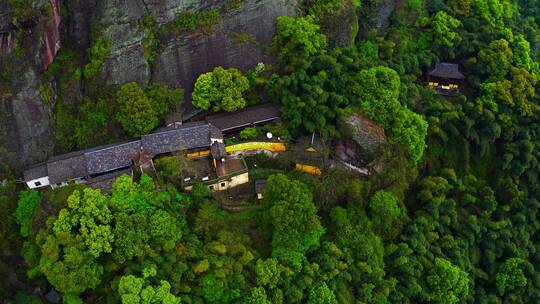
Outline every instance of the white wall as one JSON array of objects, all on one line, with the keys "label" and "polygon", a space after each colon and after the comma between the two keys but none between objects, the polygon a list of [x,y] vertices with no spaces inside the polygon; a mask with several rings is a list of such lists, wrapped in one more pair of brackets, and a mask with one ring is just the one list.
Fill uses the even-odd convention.
[{"label": "white wall", "polygon": [[[37,179],[31,180],[26,182],[27,186],[32,189],[37,188],[45,187],[50,185],[49,179],[48,176]],[[42,185],[37,186],[36,187],[36,182],[40,183]]]}]

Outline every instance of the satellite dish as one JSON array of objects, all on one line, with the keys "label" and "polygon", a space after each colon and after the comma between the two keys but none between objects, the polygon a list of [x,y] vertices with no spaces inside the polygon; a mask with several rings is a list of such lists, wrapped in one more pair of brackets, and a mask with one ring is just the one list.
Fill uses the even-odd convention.
[{"label": "satellite dish", "polygon": [[269,131],[266,135],[268,139],[271,139],[273,136],[274,135],[270,132]]}]

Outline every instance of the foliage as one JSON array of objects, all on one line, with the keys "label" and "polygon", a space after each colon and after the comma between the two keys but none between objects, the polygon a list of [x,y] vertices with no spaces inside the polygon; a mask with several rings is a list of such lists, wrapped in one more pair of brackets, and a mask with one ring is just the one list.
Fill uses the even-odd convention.
[{"label": "foliage", "polygon": [[18,205],[15,214],[17,221],[20,226],[20,232],[23,237],[27,237],[30,235],[33,216],[35,211],[39,204],[41,199],[39,192],[32,190],[27,190],[20,193]]},{"label": "foliage", "polygon": [[321,225],[318,217],[316,208],[312,201],[312,197],[305,185],[298,181],[288,179],[285,175],[278,174],[270,177],[267,184],[263,201],[263,208],[267,211],[267,215],[264,219],[272,233],[272,246],[274,255],[282,259],[287,260],[293,265],[298,266],[297,253],[301,254],[317,246],[324,229]]},{"label": "foliage", "polygon": [[294,18],[286,16],[280,16],[277,21],[277,33],[273,41],[274,46],[278,49],[278,55],[281,60],[285,62],[291,62],[295,60],[295,58],[308,58],[325,50],[327,45],[326,37],[320,33],[320,27],[314,21],[313,17],[309,16],[305,17]]},{"label": "foliage", "polygon": [[259,137],[260,133],[259,134],[259,129],[255,127],[248,127],[241,131],[239,135],[239,138],[245,140],[250,139],[254,139],[258,137]]},{"label": "foliage", "polygon": [[468,275],[456,266],[451,264],[451,262],[440,258],[436,258],[434,267],[431,271],[431,273],[427,278],[428,285],[430,285],[432,298],[436,303],[459,303],[467,296],[469,282]]},{"label": "foliage", "polygon": [[527,284],[527,280],[524,274],[521,266],[525,262],[519,258],[510,258],[502,264],[499,271],[496,276],[496,284],[500,294],[504,294],[507,289],[513,289],[523,287]]},{"label": "foliage", "polygon": [[145,88],[145,93],[151,102],[154,109],[160,119],[164,117],[166,113],[177,111],[180,107],[183,100],[184,90],[180,88],[173,89],[163,84],[154,83]]},{"label": "foliage", "polygon": [[106,102],[104,99],[100,99],[94,102],[86,98],[80,109],[80,117],[77,121],[75,126],[74,135],[73,135],[78,147],[85,147],[98,145],[104,137],[106,138],[110,120],[110,116],[111,114]]},{"label": "foliage", "polygon": [[118,289],[122,304],[154,303],[173,304],[180,304],[180,299],[170,292],[171,286],[166,280],[161,280],[159,286],[155,287],[145,284],[145,279],[136,277],[133,275],[128,275],[120,278]]},{"label": "foliage", "polygon": [[198,30],[208,30],[217,23],[220,19],[220,14],[218,10],[212,8],[212,10],[200,12],[182,11],[177,14],[176,18],[172,21],[160,27],[159,31],[163,33],[175,32],[180,31],[185,31],[192,32]]},{"label": "foliage", "polygon": [[229,112],[235,111],[244,108],[246,104],[243,94],[249,87],[249,83],[247,79],[240,70],[233,68],[229,69],[225,69],[221,67],[216,67],[212,72],[206,73],[199,76],[196,82],[192,96],[194,105],[199,108],[206,110],[211,107],[215,112],[222,110]]},{"label": "foliage", "polygon": [[373,217],[373,223],[380,231],[385,231],[391,228],[392,224],[396,222],[399,218],[401,216],[402,212],[399,206],[399,200],[393,193],[382,190],[380,190],[373,195],[370,204],[370,210]]},{"label": "foliage", "polygon": [[84,75],[86,79],[92,79],[97,76],[108,55],[110,51],[111,46],[109,41],[101,34],[93,43],[90,49],[89,47],[88,54],[89,61],[84,67]]},{"label": "foliage", "polygon": [[323,283],[311,289],[309,293],[308,302],[306,303],[315,304],[337,304],[337,301],[335,296],[332,290],[327,287],[326,283]]},{"label": "foliage", "polygon": [[427,132],[428,124],[421,116],[400,104],[398,97],[400,92],[401,84],[397,73],[393,70],[386,67],[379,66],[360,71],[357,77],[358,81],[357,85],[353,88],[357,103],[363,113],[376,122],[387,131],[390,139],[407,147],[411,161],[416,162],[422,158],[426,146],[425,139]]},{"label": "foliage", "polygon": [[158,114],[149,98],[145,94],[142,88],[137,83],[134,82],[123,85],[116,95],[116,101],[118,105],[118,112],[116,116],[117,119],[127,133],[134,137],[138,137],[148,133],[156,127],[159,123]]}]

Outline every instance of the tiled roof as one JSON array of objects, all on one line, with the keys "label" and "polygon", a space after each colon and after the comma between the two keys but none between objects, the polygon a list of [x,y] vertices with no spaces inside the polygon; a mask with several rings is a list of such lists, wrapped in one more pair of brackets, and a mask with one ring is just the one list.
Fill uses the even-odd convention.
[{"label": "tiled roof", "polygon": [[213,124],[209,123],[209,126],[210,138],[215,139],[223,139],[223,134],[220,129],[219,129],[215,126]]},{"label": "tiled roof", "polygon": [[85,154],[89,175],[98,174],[129,166],[131,165],[131,160],[137,156],[141,148],[141,141],[139,140],[129,142],[93,148],[93,149],[86,150]]},{"label": "tiled roof", "polygon": [[459,71],[459,67],[457,64],[449,63],[437,63],[435,67],[429,74],[430,76],[442,78],[453,79],[465,79],[466,77]]},{"label": "tiled roof", "polygon": [[226,157],[227,153],[226,154],[225,144],[220,142],[214,142],[211,146],[211,153],[214,159],[220,159]]},{"label": "tiled roof", "polygon": [[48,176],[47,168],[47,164],[46,163],[42,163],[40,164],[35,166],[27,169],[23,172],[25,181],[30,181],[36,179],[37,179]]},{"label": "tiled roof", "polygon": [[206,119],[209,123],[213,124],[223,132],[252,125],[271,121],[280,118],[279,106],[277,104],[269,103],[259,105],[250,107],[239,111],[208,116]]},{"label": "tiled roof", "polygon": [[49,177],[50,183],[53,184],[64,182],[71,179],[79,178],[84,177],[88,175],[85,157],[82,150],[75,152],[63,155],[53,158],[47,162],[47,169]]},{"label": "tiled roof", "polygon": [[125,170],[117,171],[89,179],[86,184],[90,187],[97,189],[99,189],[104,193],[110,193],[112,188],[112,185],[117,178],[121,175],[126,174],[126,175],[130,175],[132,174],[131,169],[127,169]]},{"label": "tiled roof", "polygon": [[256,193],[263,193],[265,188],[266,188],[267,182],[267,180],[256,180],[255,185],[255,189]]},{"label": "tiled roof", "polygon": [[165,118],[165,125],[168,126],[172,125],[176,123],[182,123],[182,114],[180,113],[170,113],[172,114],[167,114]]},{"label": "tiled roof", "polygon": [[209,124],[205,122],[194,122],[185,124],[177,128],[165,131],[150,134],[142,136],[141,140],[144,147],[150,154],[155,155],[182,150],[186,150],[210,146],[210,131]]}]

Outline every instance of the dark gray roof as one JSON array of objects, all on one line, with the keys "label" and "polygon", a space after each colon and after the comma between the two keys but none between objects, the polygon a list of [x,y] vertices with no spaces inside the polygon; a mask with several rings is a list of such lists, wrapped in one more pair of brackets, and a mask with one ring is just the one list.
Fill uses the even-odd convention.
[{"label": "dark gray roof", "polygon": [[165,131],[150,134],[142,136],[141,140],[144,147],[150,154],[155,155],[173,152],[181,150],[185,150],[210,146],[210,128],[208,123],[204,122],[194,122],[185,124],[177,128]]},{"label": "dark gray roof", "polygon": [[61,155],[53,158],[47,162],[47,169],[49,176],[49,180],[51,184],[61,183],[71,179],[86,177],[88,174],[86,166],[86,162],[85,157],[82,151],[78,151],[72,153]]},{"label": "dark gray roof", "polygon": [[259,105],[250,107],[239,111],[208,116],[206,119],[209,123],[213,124],[223,132],[239,128],[272,121],[281,117],[278,104],[269,103]]},{"label": "dark gray roof", "polygon": [[60,303],[61,299],[60,295],[59,294],[56,290],[53,289],[46,294],[45,293],[45,298],[49,304],[50,303],[53,304]]},{"label": "dark gray roof", "polygon": [[457,64],[449,63],[437,63],[435,67],[429,74],[430,76],[442,78],[453,79],[465,79],[466,77],[459,71],[459,67]]},{"label": "dark gray roof", "polygon": [[125,170],[117,171],[103,175],[97,176],[99,177],[92,178],[87,181],[87,186],[91,187],[92,188],[99,189],[104,193],[110,193],[112,189],[113,184],[119,176],[124,174],[129,175],[131,176],[132,172],[130,168]]},{"label": "dark gray roof", "polygon": [[223,134],[220,129],[217,128],[217,127],[210,123],[209,126],[210,138],[217,139],[223,139]]},{"label": "dark gray roof", "polygon": [[171,113],[166,115],[165,120],[165,125],[168,126],[172,124],[178,123],[182,123],[182,113],[178,113],[178,112],[176,113]]},{"label": "dark gray roof", "polygon": [[42,163],[33,167],[26,169],[23,174],[24,174],[24,179],[25,181],[29,181],[40,178],[48,176],[47,165],[46,163]]},{"label": "dark gray roof", "polygon": [[211,146],[211,153],[213,158],[216,159],[220,159],[226,157],[227,153],[226,154],[225,144],[220,142],[213,142]]},{"label": "dark gray roof", "polygon": [[141,148],[141,141],[139,140],[123,143],[119,143],[106,146],[98,147],[86,150],[85,155],[87,163],[88,173],[92,175],[106,172],[121,168],[127,167],[131,165],[131,160],[137,156]]},{"label": "dark gray roof", "polygon": [[267,183],[267,181],[265,180],[257,180],[255,183],[255,189],[256,193],[262,193],[266,187]]}]

